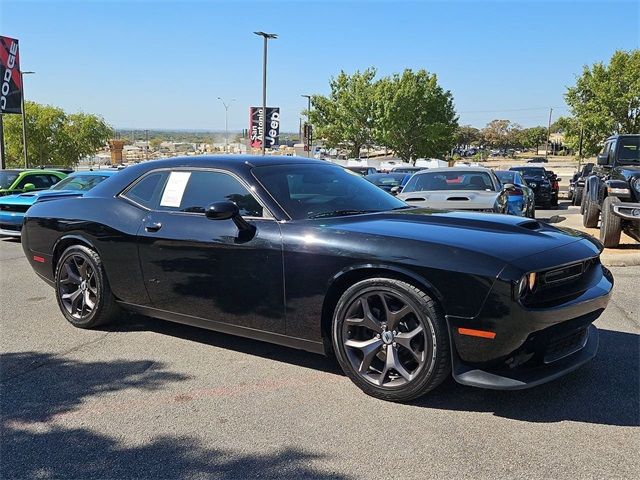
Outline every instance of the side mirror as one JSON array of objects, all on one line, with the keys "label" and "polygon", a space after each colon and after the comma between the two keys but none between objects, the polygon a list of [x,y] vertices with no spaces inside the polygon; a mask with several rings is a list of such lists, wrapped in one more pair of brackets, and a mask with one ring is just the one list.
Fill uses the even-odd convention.
[{"label": "side mirror", "polygon": [[503,190],[508,191],[512,191],[516,190],[516,186],[514,184],[510,183],[505,183],[503,186]]},{"label": "side mirror", "polygon": [[608,157],[605,153],[605,155],[598,155],[597,158],[597,164],[600,165],[608,165]]},{"label": "side mirror", "polygon": [[23,190],[25,192],[32,191],[36,189],[35,185],[32,183],[28,183],[24,185]]},{"label": "side mirror", "polygon": [[395,196],[402,192],[402,186],[395,186],[391,188],[390,193]]},{"label": "side mirror", "polygon": [[252,230],[256,227],[254,227],[244,220],[240,214],[238,206],[234,202],[228,201],[221,201],[219,202],[215,202],[207,206],[205,210],[205,217],[211,220],[227,220],[231,219],[240,232]]}]

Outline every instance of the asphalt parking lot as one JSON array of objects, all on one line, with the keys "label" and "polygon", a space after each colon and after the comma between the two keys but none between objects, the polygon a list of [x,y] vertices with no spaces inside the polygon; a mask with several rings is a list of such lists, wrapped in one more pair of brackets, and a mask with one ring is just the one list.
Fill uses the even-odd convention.
[{"label": "asphalt parking lot", "polygon": [[0,240],[0,355],[1,414],[0,477],[10,479],[33,478],[311,478],[631,478],[640,470],[640,335],[640,312],[637,289],[640,267],[611,268],[617,283],[608,309],[596,323],[601,333],[599,354],[593,362],[562,379],[528,391],[502,392],[473,389],[449,381],[427,397],[406,406],[368,398],[340,373],[333,360],[290,349],[141,317],[123,318],[118,324],[101,331],[74,330],[60,315],[51,289],[32,272],[17,241]]}]

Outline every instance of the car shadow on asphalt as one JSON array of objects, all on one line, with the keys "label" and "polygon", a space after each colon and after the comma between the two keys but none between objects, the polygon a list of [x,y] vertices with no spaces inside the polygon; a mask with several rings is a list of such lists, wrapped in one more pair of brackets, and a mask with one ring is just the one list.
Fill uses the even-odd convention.
[{"label": "car shadow on asphalt", "polygon": [[[515,391],[498,391],[462,386],[450,378],[435,390],[411,404],[423,408],[473,412],[488,412],[500,417],[531,422],[548,423],[566,421],[622,426],[640,426],[640,335],[604,329],[600,329],[600,343],[598,355],[593,361],[562,378],[531,389]],[[140,316],[135,316],[123,329],[152,331],[272,360],[297,365],[338,375],[343,375],[335,359],[276,345]]]},{"label": "car shadow on asphalt", "polygon": [[[18,374],[5,376],[0,385],[2,392],[0,396],[0,451],[2,455],[2,478],[59,478],[76,479],[105,478],[113,479],[144,478],[180,479],[187,478],[223,479],[267,478],[344,479],[348,477],[316,470],[310,463],[324,460],[325,455],[290,446],[268,453],[247,453],[225,448],[206,448],[195,436],[155,434],[152,425],[139,425],[148,440],[141,442],[124,442],[125,434],[110,436],[85,425],[88,418],[91,425],[97,425],[104,409],[116,414],[130,404],[126,401],[114,402],[111,392],[144,390],[162,393],[164,386],[189,379],[185,375],[168,371],[162,363],[151,360],[135,361],[79,361],[53,354],[34,352],[0,354],[0,365],[23,366]],[[222,436],[229,433],[222,428],[216,433],[216,421],[207,423],[208,434]],[[145,408],[144,397],[135,395],[130,408]],[[91,396],[102,396],[100,402],[89,403]],[[161,424],[164,411],[160,408],[157,412]]]}]

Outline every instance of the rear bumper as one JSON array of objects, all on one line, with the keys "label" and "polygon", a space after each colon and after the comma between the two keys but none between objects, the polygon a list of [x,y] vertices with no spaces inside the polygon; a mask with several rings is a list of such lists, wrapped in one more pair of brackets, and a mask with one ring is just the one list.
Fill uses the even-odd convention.
[{"label": "rear bumper", "polygon": [[[613,278],[605,268],[598,264],[596,268],[602,270],[593,272],[585,280],[586,288],[580,292],[567,296],[541,308],[527,307],[511,299],[509,307],[504,303],[506,291],[494,288],[480,314],[472,319],[447,317],[451,341],[453,377],[461,384],[493,389],[520,389],[532,387],[555,379],[579,367],[593,358],[596,354],[598,346],[598,331],[592,324],[602,313],[607,306],[613,286]],[[494,338],[484,338],[460,334],[460,328],[495,332]]]}]

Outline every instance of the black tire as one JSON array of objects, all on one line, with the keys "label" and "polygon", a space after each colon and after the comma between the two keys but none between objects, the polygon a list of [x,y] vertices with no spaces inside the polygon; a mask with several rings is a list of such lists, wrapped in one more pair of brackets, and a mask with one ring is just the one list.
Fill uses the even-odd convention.
[{"label": "black tire", "polygon": [[578,206],[581,205],[582,198],[583,194],[583,188],[576,188],[576,189],[573,196],[572,202],[574,206]]},{"label": "black tire", "polygon": [[[436,303],[422,290],[404,281],[386,278],[371,278],[359,282],[347,289],[341,297],[334,311],[332,326],[332,345],[339,363],[345,374],[362,390],[369,395],[388,401],[405,402],[420,397],[436,387],[446,379],[451,369],[449,339],[444,316]],[[347,316],[359,310],[362,319]],[[354,344],[369,345],[366,351],[364,347],[354,348]],[[364,312],[363,301],[367,306],[370,316]],[[378,346],[370,342],[377,342]]]},{"label": "black tire", "polygon": [[598,222],[599,218],[599,211],[598,207],[595,202],[590,199],[588,195],[583,200],[584,205],[583,214],[583,226],[589,228],[593,228],[597,227]]},{"label": "black tire", "polygon": [[614,248],[619,246],[622,228],[621,222],[621,218],[613,214],[613,205],[620,202],[619,198],[615,197],[605,197],[602,208],[602,218],[600,232],[600,240],[606,248]]},{"label": "black tire", "polygon": [[567,196],[568,200],[573,200],[574,196],[574,190],[569,189],[568,192]]},{"label": "black tire", "polygon": [[557,207],[558,205],[558,197],[557,195],[552,197],[551,206]]},{"label": "black tire", "polygon": [[532,203],[529,210],[528,215],[529,218],[534,219],[535,219],[535,205],[536,204]]},{"label": "black tire", "polygon": [[55,280],[55,286],[56,298],[61,311],[67,320],[76,327],[89,329],[109,323],[116,319],[120,311],[112,293],[99,256],[94,250],[82,245],[74,245],[67,248],[60,257],[56,265]]}]

